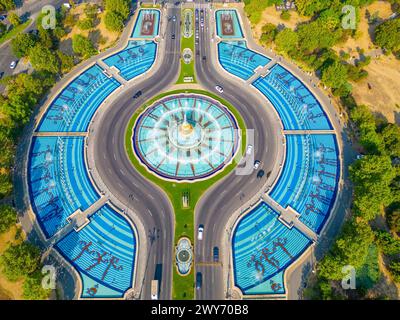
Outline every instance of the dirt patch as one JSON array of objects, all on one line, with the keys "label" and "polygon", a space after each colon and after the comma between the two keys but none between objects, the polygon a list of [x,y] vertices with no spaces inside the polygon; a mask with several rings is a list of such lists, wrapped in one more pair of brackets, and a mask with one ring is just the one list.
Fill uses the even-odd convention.
[{"label": "dirt patch", "polygon": [[369,65],[365,69],[369,74],[367,78],[353,85],[353,94],[358,104],[367,104],[373,112],[383,116],[390,122],[400,124],[400,92],[399,88],[400,78],[400,61],[391,55],[392,56],[382,56],[378,59],[373,59]]},{"label": "dirt patch", "polygon": [[[22,300],[23,289],[22,288],[24,280],[20,280],[15,282],[11,282],[6,279],[4,275],[0,271],[0,300]],[[17,233],[22,232],[21,228],[17,226],[12,226],[10,230],[0,235],[0,254],[2,254],[10,244],[15,244],[21,242],[25,236],[24,236],[23,232],[21,239],[15,240]]]},{"label": "dirt patch", "polygon": [[[359,49],[363,49],[366,53],[371,50],[375,50],[375,46],[371,39],[371,35],[373,35],[376,28],[382,21],[388,19],[393,13],[390,3],[385,1],[378,1],[360,10],[360,21],[357,28],[357,35],[356,39],[350,38],[343,44],[339,46],[335,46],[333,49],[339,53],[343,51],[350,53],[355,52]],[[377,17],[377,23],[372,24],[368,24],[367,11],[371,17]]]},{"label": "dirt patch", "polygon": [[381,254],[379,254],[378,259],[379,264],[379,268],[382,273],[381,277],[377,284],[371,289],[367,292],[366,298],[375,299],[383,297],[387,297],[392,300],[397,300],[400,298],[400,294],[399,285],[394,283],[390,278],[390,274],[385,265]]},{"label": "dirt patch", "polygon": [[[63,42],[69,43],[73,36],[77,34],[80,34],[91,39],[95,44],[96,48],[101,51],[105,50],[115,44],[118,39],[120,35],[120,32],[112,32],[106,29],[104,19],[105,12],[98,14],[98,24],[94,28],[87,30],[82,30],[78,28],[75,24],[71,29],[69,33],[60,40]],[[87,4],[81,4],[70,10],[70,13],[82,20],[86,18],[84,11],[84,9]]]},{"label": "dirt patch", "polygon": [[[360,50],[364,51],[364,55],[372,56],[371,64],[364,68],[369,74],[367,78],[357,83],[352,83],[353,87],[353,94],[358,104],[364,104],[369,106],[372,112],[379,116],[382,116],[390,122],[400,124],[400,117],[398,114],[400,111],[400,93],[398,89],[398,84],[400,81],[400,61],[391,56],[384,56],[379,48],[374,45],[371,38],[377,26],[383,21],[389,18],[393,13],[390,3],[382,1],[378,1],[364,8],[360,12],[360,21],[358,28],[356,39],[350,38],[344,43],[333,48],[338,54],[345,52],[350,55],[349,63],[354,63],[354,59],[360,59]],[[368,24],[367,12],[370,17],[377,21],[373,24]]]},{"label": "dirt patch", "polygon": [[309,21],[310,17],[301,17],[298,13],[294,11],[290,11],[291,18],[287,21],[280,18],[281,12],[276,10],[274,6],[271,6],[264,10],[260,21],[257,25],[252,28],[253,32],[253,37],[258,41],[262,33],[261,30],[263,26],[267,23],[272,23],[272,24],[285,26],[287,28],[295,29],[298,24],[304,22]]}]

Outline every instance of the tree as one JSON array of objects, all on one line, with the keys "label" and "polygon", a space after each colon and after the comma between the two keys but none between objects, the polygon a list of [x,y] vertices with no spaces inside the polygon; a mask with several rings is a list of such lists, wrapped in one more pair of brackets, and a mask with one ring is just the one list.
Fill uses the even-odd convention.
[{"label": "tree", "polygon": [[261,43],[266,44],[268,44],[275,40],[276,36],[278,32],[276,27],[275,25],[270,23],[266,23],[262,28],[262,33],[260,39]]},{"label": "tree", "polygon": [[0,233],[6,232],[10,227],[16,223],[16,220],[17,214],[14,208],[8,205],[0,205]]},{"label": "tree", "polygon": [[282,11],[282,12],[280,16],[282,20],[289,21],[291,17],[290,12],[286,10]]},{"label": "tree", "polygon": [[0,150],[0,170],[3,169],[10,168],[12,164],[14,159],[14,155],[15,147],[14,142],[10,136],[9,132],[9,129],[5,128],[4,125],[0,125],[0,144],[2,147]]},{"label": "tree", "polygon": [[14,0],[0,0],[0,11],[7,11],[15,9],[16,7]]},{"label": "tree", "polygon": [[106,13],[104,17],[104,22],[107,29],[111,31],[118,31],[118,32],[122,30],[124,26],[123,18],[118,14],[112,11],[110,12],[106,12]]},{"label": "tree", "polygon": [[297,33],[292,30],[288,28],[286,28],[277,34],[275,41],[276,47],[277,45],[277,50],[280,52],[290,53],[292,51],[296,50],[298,42],[298,37]]},{"label": "tree", "polygon": [[39,248],[27,242],[23,242],[23,243],[15,245],[10,245],[4,252],[0,258],[0,265],[3,269],[3,273],[9,281],[15,281],[36,271],[40,264],[40,252]]},{"label": "tree", "polygon": [[21,24],[21,20],[19,16],[15,13],[14,12],[10,14],[8,18],[11,24],[15,27]]},{"label": "tree", "polygon": [[374,238],[374,234],[367,222],[351,220],[345,224],[339,237],[335,242],[331,250],[321,261],[318,266],[319,274],[323,279],[336,280],[341,280],[343,277],[342,268],[347,265],[350,265],[357,269],[363,265],[368,254],[369,247],[373,242]]},{"label": "tree", "polygon": [[74,66],[74,59],[72,56],[64,54],[62,51],[58,50],[56,52],[61,65],[61,71],[62,73],[66,73],[70,71]]},{"label": "tree", "polygon": [[85,18],[85,19],[78,21],[77,25],[79,29],[84,30],[88,30],[93,28],[94,26],[94,20],[90,18]]},{"label": "tree", "polygon": [[73,36],[72,43],[73,50],[75,53],[80,55],[85,59],[89,58],[91,56],[96,54],[97,52],[92,43],[89,39],[81,35],[78,34]]},{"label": "tree", "polygon": [[32,48],[29,53],[29,57],[33,67],[37,70],[42,70],[50,72],[55,74],[59,72],[60,66],[55,54],[49,49],[39,44]]},{"label": "tree", "polygon": [[392,261],[389,266],[389,270],[395,282],[400,283],[400,262]]},{"label": "tree", "polygon": [[328,8],[334,5],[335,2],[339,2],[337,0],[331,1],[333,0],[295,0],[295,3],[299,13],[302,15],[308,16],[312,16],[316,13]]},{"label": "tree", "polygon": [[12,192],[13,186],[11,179],[11,177],[8,173],[0,172],[0,199],[5,197],[7,196]]},{"label": "tree", "polygon": [[396,210],[395,210],[388,215],[388,222],[389,226],[393,232],[399,233],[400,231],[400,211]]},{"label": "tree", "polygon": [[383,206],[389,205],[393,199],[392,196],[390,185],[395,177],[396,173],[391,164],[391,160],[389,156],[384,156],[368,155],[354,163],[349,167],[350,177],[354,184],[354,197],[353,206],[355,214],[363,218],[368,221],[374,219],[378,213],[382,210]]},{"label": "tree", "polygon": [[400,50],[400,17],[395,19],[388,20],[378,26],[375,31],[375,42],[377,45],[390,51],[395,51]]},{"label": "tree", "polygon": [[388,123],[383,129],[381,133],[385,146],[386,153],[393,157],[400,157],[400,128],[398,125],[394,124]]},{"label": "tree", "polygon": [[332,88],[338,88],[345,84],[347,81],[347,70],[345,66],[341,63],[337,61],[330,61],[326,63],[325,63],[323,67],[321,69],[321,78],[324,83],[328,86]]},{"label": "tree", "polygon": [[7,27],[4,23],[0,22],[0,36],[1,36],[7,31]]},{"label": "tree", "polygon": [[400,252],[400,240],[394,238],[390,233],[380,230],[376,231],[375,230],[375,235],[377,244],[384,254],[391,255],[399,254]]},{"label": "tree", "polygon": [[36,41],[35,37],[31,34],[27,33],[19,33],[13,40],[12,38],[11,46],[14,54],[19,58],[20,58],[24,57],[28,55],[30,50],[31,49],[35,46],[36,42]]},{"label": "tree", "polygon": [[27,276],[24,282],[23,287],[23,295],[24,299],[29,300],[46,300],[50,297],[51,289],[44,289],[42,285],[42,281],[43,277],[40,271],[39,270]]},{"label": "tree", "polygon": [[121,16],[124,21],[129,15],[130,9],[130,1],[128,0],[105,0],[105,10],[108,12],[113,12]]}]

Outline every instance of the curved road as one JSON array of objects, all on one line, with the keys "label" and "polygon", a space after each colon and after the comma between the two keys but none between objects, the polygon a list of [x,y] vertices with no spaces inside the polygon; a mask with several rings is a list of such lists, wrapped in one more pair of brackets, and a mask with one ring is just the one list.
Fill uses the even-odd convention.
[{"label": "curved road", "polygon": [[[226,228],[228,220],[233,213],[260,191],[266,182],[266,175],[261,179],[256,179],[256,171],[248,175],[236,175],[234,171],[221,181],[220,181],[203,195],[195,210],[195,223],[196,229],[199,224],[204,224],[204,240],[195,242],[196,272],[203,273],[203,287],[196,292],[197,299],[225,299],[224,286],[222,273],[223,267],[212,263],[213,259],[212,254],[213,247],[220,247],[220,261],[223,254],[230,254],[228,249],[223,250],[223,239],[228,236]],[[210,39],[209,34],[203,27],[199,29],[200,40],[198,48],[201,56],[197,59],[196,72],[198,81],[207,89],[218,94],[215,89],[215,85],[219,84],[225,89],[221,96],[232,103],[242,116],[246,124],[247,129],[254,129],[254,148],[255,158],[261,161],[261,167],[266,173],[272,171],[277,162],[276,156],[281,145],[281,123],[276,119],[272,118],[273,112],[268,113],[263,102],[243,85],[238,89],[238,84],[228,78],[229,76],[221,75],[211,62],[210,45],[214,45]],[[209,18],[209,11],[205,9],[206,13],[204,26],[212,27],[212,23]],[[206,56],[206,61],[201,57]]]},{"label": "curved road", "polygon": [[[103,111],[102,122],[97,125],[102,129],[95,131],[93,137],[96,148],[94,156],[95,164],[99,174],[109,190],[114,195],[121,201],[137,212],[141,219],[149,238],[149,254],[145,274],[143,291],[141,299],[150,299],[150,287],[152,279],[159,278],[159,299],[171,299],[173,241],[174,233],[174,216],[172,207],[164,192],[146,179],[138,172],[134,168],[125,151],[125,133],[129,120],[135,111],[150,98],[175,81],[179,74],[180,62],[179,54],[180,50],[180,8],[170,8],[167,14],[177,16],[176,22],[169,21],[165,37],[166,45],[164,55],[156,73],[128,89],[113,102],[112,107],[108,107]],[[140,98],[133,100],[132,96],[140,89],[143,93]],[[174,41],[171,37],[171,33],[177,33]]]}]

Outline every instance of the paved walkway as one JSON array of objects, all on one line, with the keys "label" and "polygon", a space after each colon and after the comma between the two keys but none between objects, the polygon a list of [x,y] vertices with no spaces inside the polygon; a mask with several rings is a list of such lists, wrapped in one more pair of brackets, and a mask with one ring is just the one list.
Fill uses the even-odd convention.
[{"label": "paved walkway", "polygon": [[73,136],[71,137],[78,136],[84,137],[88,136],[88,133],[86,132],[35,132],[31,135],[33,136],[40,137],[62,137],[62,136],[66,137]]}]

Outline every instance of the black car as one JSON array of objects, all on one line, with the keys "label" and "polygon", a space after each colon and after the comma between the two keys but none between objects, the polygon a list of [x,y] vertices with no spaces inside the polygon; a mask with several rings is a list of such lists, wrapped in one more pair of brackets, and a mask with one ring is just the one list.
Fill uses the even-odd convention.
[{"label": "black car", "polygon": [[265,173],[264,170],[259,170],[257,174],[257,178],[260,179],[264,176]]},{"label": "black car", "polygon": [[215,262],[219,262],[219,249],[218,247],[214,247],[213,250],[213,261]]},{"label": "black car", "polygon": [[202,274],[201,272],[197,272],[196,277],[196,289],[200,289],[202,285]]},{"label": "black car", "polygon": [[204,61],[206,61],[206,56],[203,56],[202,59]]},{"label": "black car", "polygon": [[140,90],[138,91],[134,94],[133,99],[136,99],[142,95],[142,91]]},{"label": "black car", "polygon": [[175,34],[172,34],[171,38],[174,40],[175,38]]}]

